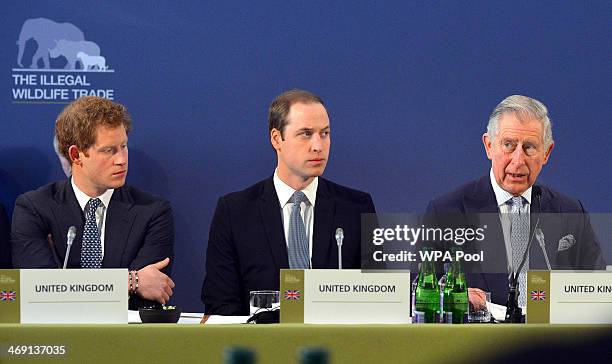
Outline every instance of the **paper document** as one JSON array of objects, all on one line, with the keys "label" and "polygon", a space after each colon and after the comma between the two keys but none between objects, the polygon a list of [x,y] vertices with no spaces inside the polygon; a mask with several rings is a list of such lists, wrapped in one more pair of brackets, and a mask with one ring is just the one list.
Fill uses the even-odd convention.
[{"label": "paper document", "polygon": [[205,324],[207,325],[226,324],[242,324],[246,323],[250,316],[229,316],[211,315],[208,319]]}]

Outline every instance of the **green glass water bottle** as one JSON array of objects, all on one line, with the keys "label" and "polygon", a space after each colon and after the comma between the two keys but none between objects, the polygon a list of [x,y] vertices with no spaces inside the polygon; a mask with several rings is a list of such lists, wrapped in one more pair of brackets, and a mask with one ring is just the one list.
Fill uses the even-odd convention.
[{"label": "green glass water bottle", "polygon": [[415,317],[422,317],[424,323],[434,323],[438,322],[438,316],[440,312],[440,293],[433,262],[429,261],[422,261],[420,270],[418,282],[415,294]]},{"label": "green glass water bottle", "polygon": [[453,302],[453,298],[451,294],[453,290],[455,282],[454,264],[448,267],[445,274],[444,281],[445,283],[442,294],[443,296],[443,317],[445,323],[452,323],[453,319],[453,309],[454,307]]},{"label": "green glass water bottle", "polygon": [[[457,324],[466,323],[469,307],[467,283],[466,280],[465,273],[459,260],[454,260],[447,274],[446,285],[444,291],[444,308],[445,316],[448,321],[452,320],[452,324]],[[451,315],[445,314],[449,312],[451,313]]]}]

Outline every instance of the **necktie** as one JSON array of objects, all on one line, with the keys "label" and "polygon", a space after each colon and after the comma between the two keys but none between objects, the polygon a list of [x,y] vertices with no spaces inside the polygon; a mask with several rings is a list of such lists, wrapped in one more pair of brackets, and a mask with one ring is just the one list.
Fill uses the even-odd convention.
[{"label": "necktie", "polygon": [[101,202],[102,201],[98,198],[88,200],[86,208],[86,218],[82,240],[81,261],[81,268],[101,268],[102,258],[102,250],[100,234],[96,220],[96,211]]},{"label": "necktie", "polygon": [[[528,214],[522,211],[523,201],[522,197],[513,197],[511,201],[512,206],[511,213],[511,239],[512,255],[513,271],[516,272],[521,262],[527,248],[529,235],[529,218]],[[526,277],[529,264],[529,256],[527,255],[526,261],[518,275],[519,289],[519,306],[526,307],[526,289],[527,281]]]},{"label": "necktie", "polygon": [[301,202],[308,200],[304,193],[300,191],[296,191],[292,197],[293,205],[291,211],[289,223],[288,242],[288,255],[289,265],[291,269],[310,269],[309,247],[304,222],[301,216]]}]

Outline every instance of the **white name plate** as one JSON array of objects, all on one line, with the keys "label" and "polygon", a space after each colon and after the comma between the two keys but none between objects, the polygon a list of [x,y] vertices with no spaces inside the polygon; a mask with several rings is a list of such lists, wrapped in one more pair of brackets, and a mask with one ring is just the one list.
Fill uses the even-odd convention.
[{"label": "white name plate", "polygon": [[20,323],[128,323],[128,316],[127,269],[70,269],[66,270],[48,269],[22,269],[20,273]]},{"label": "white name plate", "polygon": [[281,304],[281,323],[315,323],[326,324],[337,323],[348,324],[371,323],[410,323],[410,287],[411,283],[409,271],[396,272],[392,273],[388,272],[364,273],[360,270],[310,269],[312,270],[281,270],[280,296]]},{"label": "white name plate", "polygon": [[612,324],[612,271],[529,271],[527,281],[527,312],[526,319],[527,323],[578,324]]}]

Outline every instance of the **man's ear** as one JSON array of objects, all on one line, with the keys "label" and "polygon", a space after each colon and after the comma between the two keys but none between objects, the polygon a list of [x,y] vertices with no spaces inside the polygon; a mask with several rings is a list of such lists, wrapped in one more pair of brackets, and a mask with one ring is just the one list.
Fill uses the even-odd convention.
[{"label": "man's ear", "polygon": [[551,143],[551,144],[546,152],[544,159],[543,164],[546,164],[548,161],[554,146],[554,143]]},{"label": "man's ear", "polygon": [[68,150],[69,161],[73,164],[79,165],[82,163],[79,148],[75,145],[71,145]]},{"label": "man's ear", "polygon": [[486,152],[486,154],[489,160],[492,160],[492,141],[488,134],[489,133],[484,133],[482,137],[482,141]]},{"label": "man's ear", "polygon": [[272,145],[275,150],[280,150],[282,138],[282,134],[278,129],[274,128],[270,131],[270,140]]}]

